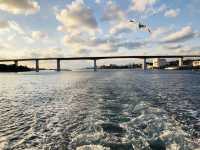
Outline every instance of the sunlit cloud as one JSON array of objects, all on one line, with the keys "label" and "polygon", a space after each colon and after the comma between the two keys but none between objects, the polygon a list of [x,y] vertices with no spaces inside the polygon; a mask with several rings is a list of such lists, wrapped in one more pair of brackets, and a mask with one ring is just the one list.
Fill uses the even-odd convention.
[{"label": "sunlit cloud", "polygon": [[35,13],[40,10],[40,7],[37,1],[33,0],[1,0],[0,3],[0,10],[8,12],[14,14],[23,14],[27,15]]},{"label": "sunlit cloud", "polygon": [[137,29],[137,25],[128,21],[124,21],[120,22],[120,23],[115,25],[111,28],[110,29],[109,33],[112,34],[117,35],[123,33],[129,33],[136,30]]},{"label": "sunlit cloud", "polygon": [[164,15],[167,17],[174,17],[174,18],[178,16],[180,12],[180,9],[169,9],[171,10],[167,10]]},{"label": "sunlit cloud", "polygon": [[10,27],[9,22],[8,21],[0,20],[0,29],[5,29]]},{"label": "sunlit cloud", "polygon": [[191,39],[192,38],[196,35],[195,34],[191,26],[186,26],[185,28],[184,26],[181,30],[174,33],[172,33],[168,35],[164,38],[162,40],[163,43],[170,43],[179,42]]},{"label": "sunlit cloud", "polygon": [[48,37],[47,33],[46,33],[39,31],[32,31],[32,34],[31,35],[34,40],[41,40],[49,38]]},{"label": "sunlit cloud", "polygon": [[144,12],[147,8],[151,7],[159,0],[132,0],[131,9],[132,10],[140,12]]},{"label": "sunlit cloud", "polygon": [[117,4],[112,1],[108,1],[106,6],[104,10],[103,9],[103,13],[102,20],[105,21],[116,21],[118,22],[126,19],[126,14]]},{"label": "sunlit cloud", "polygon": [[168,44],[163,46],[165,47],[163,48],[166,48],[170,50],[174,50],[179,49],[185,47],[181,44]]},{"label": "sunlit cloud", "polygon": [[8,20],[0,20],[0,31],[3,30],[7,30],[7,31],[11,30],[15,31],[20,34],[24,34],[24,30],[22,28],[17,22]]},{"label": "sunlit cloud", "polygon": [[155,29],[154,29],[151,34],[151,36],[150,34],[151,39],[155,40],[159,40],[159,39],[164,37],[162,36],[164,36],[171,31],[170,27],[159,27]]},{"label": "sunlit cloud", "polygon": [[66,6],[66,8],[62,10],[57,14],[56,15],[57,20],[63,24],[61,25],[63,26],[59,27],[59,30],[71,33],[88,32],[96,32],[98,28],[97,22],[95,18],[91,9],[86,6],[83,0],[77,0],[75,1],[74,1],[70,4]]}]

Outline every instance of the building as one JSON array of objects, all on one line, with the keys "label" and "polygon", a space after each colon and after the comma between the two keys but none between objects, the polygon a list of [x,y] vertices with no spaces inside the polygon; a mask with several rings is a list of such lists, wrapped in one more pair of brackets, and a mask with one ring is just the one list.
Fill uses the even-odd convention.
[{"label": "building", "polygon": [[169,63],[165,60],[167,59],[156,58],[154,59],[153,60],[153,68],[162,68],[168,64]]},{"label": "building", "polygon": [[153,65],[151,64],[147,64],[147,69],[153,69]]},{"label": "building", "polygon": [[194,60],[192,64],[193,67],[197,67],[198,66],[199,68],[200,64],[200,60]]}]

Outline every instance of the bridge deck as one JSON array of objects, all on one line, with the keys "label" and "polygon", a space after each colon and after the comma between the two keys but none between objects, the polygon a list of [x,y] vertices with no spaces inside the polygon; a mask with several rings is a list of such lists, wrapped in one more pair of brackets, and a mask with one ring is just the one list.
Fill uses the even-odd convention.
[{"label": "bridge deck", "polygon": [[43,60],[59,60],[57,59],[62,60],[92,60],[109,59],[122,59],[135,58],[142,59],[147,58],[145,59],[158,58],[183,58],[196,57],[200,57],[200,55],[161,55],[155,56],[157,55],[153,55],[149,56],[108,56],[92,57],[67,57],[59,58],[55,57],[49,58],[28,58],[12,59],[0,59],[0,62],[18,61],[26,61]]}]

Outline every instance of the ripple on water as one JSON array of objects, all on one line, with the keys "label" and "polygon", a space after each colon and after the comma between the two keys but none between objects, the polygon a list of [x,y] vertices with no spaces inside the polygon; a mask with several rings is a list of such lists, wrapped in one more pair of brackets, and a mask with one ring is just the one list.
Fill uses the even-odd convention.
[{"label": "ripple on water", "polygon": [[[17,149],[15,150],[28,149],[36,150],[40,149],[87,150],[158,150],[173,150],[177,149],[184,150],[196,150],[200,147],[199,143],[198,134],[195,139],[190,133],[183,129],[187,127],[198,133],[199,129],[199,110],[197,109],[198,103],[193,101],[196,105],[193,105],[187,96],[190,92],[185,95],[181,93],[184,89],[180,82],[174,81],[173,78],[164,82],[168,78],[157,75],[146,74],[134,72],[129,72],[97,73],[72,73],[51,74],[50,76],[36,75],[27,76],[22,79],[18,76],[5,80],[0,79],[3,83],[0,89],[0,149],[4,150]],[[184,96],[180,102],[180,94]],[[12,84],[6,84],[10,79]],[[171,85],[171,80],[176,83]],[[173,90],[173,87],[178,89]]]},{"label": "ripple on water", "polygon": [[85,146],[81,146],[76,149],[78,150],[110,150],[110,148],[107,148],[100,145],[83,145]]},{"label": "ripple on water", "polygon": [[195,149],[199,147],[199,145],[195,143],[196,142],[189,140],[191,139],[190,135],[183,131],[180,124],[176,121],[169,117],[167,112],[158,108],[156,108],[145,102],[141,102],[137,105],[136,105],[134,110],[132,110],[138,114],[138,115],[129,122],[127,123],[122,124],[129,132],[129,138],[133,138],[133,144],[135,149],[140,149],[142,144],[144,148],[150,147],[148,148],[157,149],[171,149],[171,147],[180,147],[180,149],[186,149],[191,150]]}]

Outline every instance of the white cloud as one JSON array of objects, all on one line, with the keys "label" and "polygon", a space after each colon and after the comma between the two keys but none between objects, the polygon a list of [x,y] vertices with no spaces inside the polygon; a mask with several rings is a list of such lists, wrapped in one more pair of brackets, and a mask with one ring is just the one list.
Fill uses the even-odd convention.
[{"label": "white cloud", "polygon": [[136,30],[137,25],[133,23],[127,21],[124,21],[120,22],[121,23],[115,25],[111,27],[109,33],[111,34],[115,34],[115,35],[123,33],[129,33],[135,30]]},{"label": "white cloud", "polygon": [[23,38],[25,41],[26,42],[30,44],[34,43],[34,39],[33,38],[28,36],[24,36]]},{"label": "white cloud", "polygon": [[19,24],[14,21],[5,20],[1,20],[0,23],[0,30],[4,30],[9,31],[10,30],[15,31],[20,34],[25,34],[24,30],[22,28]]},{"label": "white cloud", "polygon": [[144,12],[148,7],[152,7],[158,0],[132,0],[131,10],[137,11],[140,12]]},{"label": "white cloud", "polygon": [[98,25],[95,16],[93,15],[93,11],[87,6],[85,4],[83,0],[74,0],[76,1],[72,1],[72,3],[67,5],[66,8],[62,10],[58,13],[56,15],[57,20],[62,23],[62,25],[58,26],[57,30],[65,33],[63,40],[64,45],[70,49],[73,49],[73,51],[78,53],[89,49],[94,48],[94,45],[98,45],[94,39],[95,39],[98,33],[100,33],[100,28],[99,30]]},{"label": "white cloud", "polygon": [[126,42],[120,42],[115,46],[129,49],[133,49],[137,48],[141,47],[139,48],[146,46],[147,42],[139,42],[135,41],[137,42],[128,41]]},{"label": "white cloud", "polygon": [[102,39],[94,37],[87,36],[80,34],[75,34],[73,35],[65,35],[64,39],[63,40],[65,45],[68,46],[74,50],[74,52],[81,53],[82,53],[87,50],[88,53],[89,49],[91,52],[92,50],[99,51],[113,51],[112,44],[108,39]]},{"label": "white cloud", "polygon": [[102,20],[107,21],[111,21],[113,20],[118,21],[125,20],[126,17],[124,16],[126,16],[122,9],[114,3],[112,1],[108,1],[107,4],[107,5],[103,13],[103,15]]},{"label": "white cloud", "polygon": [[67,5],[66,9],[60,11],[56,16],[57,20],[63,24],[60,26],[58,26],[57,30],[66,33],[62,41],[67,48],[74,51],[71,53],[82,55],[85,53],[90,54],[95,54],[110,53],[117,52],[121,48],[129,49],[133,49],[141,46],[140,42],[132,42],[125,39],[119,39],[118,34],[125,33],[135,30],[136,25],[127,21],[126,16],[122,9],[113,2],[108,0],[102,19],[107,21],[111,21],[110,24],[111,28],[107,30],[110,31],[108,35],[100,32],[95,18],[93,14],[92,10],[87,7],[82,0],[77,0],[68,5]]},{"label": "white cloud", "polygon": [[25,34],[24,30],[23,29],[19,24],[14,21],[9,21],[10,28],[16,31],[20,34]]},{"label": "white cloud", "polygon": [[181,30],[174,33],[172,33],[168,35],[164,38],[163,37],[162,42],[167,43],[172,43],[177,42],[184,41],[188,39],[192,38],[196,35],[195,34],[192,29],[191,26],[185,26],[187,27],[183,27]]},{"label": "white cloud", "polygon": [[1,0],[0,3],[0,10],[1,10],[14,14],[23,14],[27,15],[35,13],[38,11],[39,11],[40,7],[38,3],[34,0]]},{"label": "white cloud", "polygon": [[10,27],[9,22],[4,20],[0,20],[0,29],[5,29]]},{"label": "white cloud", "polygon": [[100,4],[101,2],[101,0],[95,0],[96,5],[97,4]]},{"label": "white cloud", "polygon": [[180,11],[180,9],[170,9],[166,11],[164,15],[167,17],[177,17],[179,15]]},{"label": "white cloud", "polygon": [[79,32],[86,32],[95,33],[98,29],[97,21],[96,20],[93,14],[92,10],[85,5],[83,0],[75,0],[64,9],[57,13],[56,17],[58,21],[62,23],[63,26],[59,27],[63,31],[70,33]]},{"label": "white cloud", "polygon": [[178,44],[168,44],[163,46],[165,47],[163,48],[166,48],[170,50],[176,50],[184,47],[182,46],[184,45]]},{"label": "white cloud", "polygon": [[32,31],[32,34],[31,35],[34,40],[41,40],[49,38],[47,37],[49,36],[45,33],[40,31]]},{"label": "white cloud", "polygon": [[151,39],[158,39],[162,36],[167,33],[169,33],[170,29],[170,28],[163,27],[160,27],[156,28],[156,29],[152,31],[151,35]]},{"label": "white cloud", "polygon": [[167,10],[167,8],[166,4],[162,4],[161,6],[155,7],[151,7],[147,9],[143,12],[145,14],[141,17],[144,19],[150,16],[152,16],[162,13],[166,10]]}]

